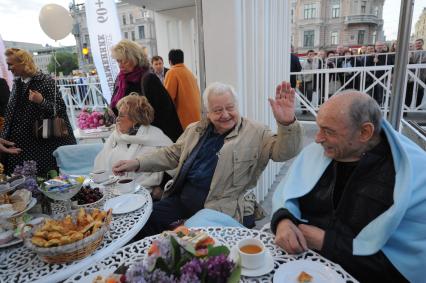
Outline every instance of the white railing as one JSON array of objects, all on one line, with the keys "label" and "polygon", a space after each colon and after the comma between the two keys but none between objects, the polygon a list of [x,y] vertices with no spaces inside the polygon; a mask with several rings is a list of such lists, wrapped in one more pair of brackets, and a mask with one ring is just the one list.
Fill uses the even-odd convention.
[{"label": "white railing", "polygon": [[86,108],[99,109],[107,107],[108,103],[103,97],[101,89],[99,80],[97,76],[92,76],[90,77],[80,77],[76,78],[70,77],[57,78],[57,83],[62,94],[63,99],[67,107],[67,108],[73,128],[76,128],[76,120],[77,112],[86,107]]},{"label": "white railing", "polygon": [[[299,108],[310,112],[315,115],[314,112],[318,111],[319,106],[329,99],[328,98],[338,92],[348,89],[356,89],[367,93],[376,99],[381,107],[385,116],[387,116],[389,109],[389,105],[392,88],[393,64],[385,65],[377,65],[367,66],[364,54],[363,55],[335,57],[327,58],[324,62],[319,58],[314,58],[314,66],[325,66],[321,69],[303,70],[300,72],[292,72],[291,75],[297,76],[299,82],[298,87],[299,91],[297,97],[300,103]],[[426,72],[426,58],[420,63],[407,65],[407,74],[405,80],[406,87],[403,95],[408,94],[412,98],[405,100],[403,111],[407,113],[426,113],[426,94],[424,94],[426,87],[424,72]],[[352,59],[354,67],[327,68],[340,60],[340,66],[345,66]],[[383,54],[385,57],[385,63],[393,63],[394,58],[394,53]],[[424,99],[418,103],[417,100],[418,96]]]}]

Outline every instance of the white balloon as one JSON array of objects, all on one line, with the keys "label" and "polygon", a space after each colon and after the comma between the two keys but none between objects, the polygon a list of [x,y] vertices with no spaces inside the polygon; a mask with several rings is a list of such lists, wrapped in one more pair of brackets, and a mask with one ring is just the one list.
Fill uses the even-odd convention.
[{"label": "white balloon", "polygon": [[39,22],[42,29],[48,37],[55,40],[59,40],[64,38],[72,31],[73,20],[69,12],[63,7],[59,5],[55,4],[47,4],[41,8],[39,16]]}]

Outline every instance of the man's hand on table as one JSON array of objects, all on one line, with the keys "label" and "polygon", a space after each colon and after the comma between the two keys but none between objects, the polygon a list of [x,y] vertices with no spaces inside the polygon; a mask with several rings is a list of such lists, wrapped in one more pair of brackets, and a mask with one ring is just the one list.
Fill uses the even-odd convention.
[{"label": "man's hand on table", "polygon": [[302,233],[307,242],[307,246],[311,249],[319,251],[322,249],[325,235],[325,231],[324,230],[312,225],[303,224],[299,224],[298,227]]},{"label": "man's hand on table", "polygon": [[276,232],[275,243],[289,253],[292,254],[300,253],[306,251],[308,247],[306,240],[302,232],[292,221],[288,219],[284,219],[279,222]]}]

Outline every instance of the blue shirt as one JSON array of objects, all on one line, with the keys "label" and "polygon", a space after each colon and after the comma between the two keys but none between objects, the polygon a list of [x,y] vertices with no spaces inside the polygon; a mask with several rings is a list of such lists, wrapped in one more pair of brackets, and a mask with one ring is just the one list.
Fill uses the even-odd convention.
[{"label": "blue shirt", "polygon": [[201,146],[188,172],[181,195],[181,200],[189,209],[197,211],[204,207],[204,203],[209,191],[212,179],[218,160],[218,153],[224,143],[224,139],[228,133],[221,135],[214,132],[211,126],[206,133],[207,136],[204,142]]}]

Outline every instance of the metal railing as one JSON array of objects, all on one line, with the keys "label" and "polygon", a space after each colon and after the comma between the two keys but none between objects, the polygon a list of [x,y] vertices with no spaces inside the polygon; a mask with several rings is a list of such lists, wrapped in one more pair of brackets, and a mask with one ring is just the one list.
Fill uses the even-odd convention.
[{"label": "metal railing", "polygon": [[102,94],[99,78],[96,76],[92,76],[88,77],[65,77],[57,78],[57,83],[62,94],[62,97],[67,107],[67,108],[73,128],[76,128],[76,124],[77,112],[84,108],[101,109],[107,107],[108,103],[105,99]]},{"label": "metal railing", "polygon": [[[393,64],[395,53],[376,54],[381,57],[379,64],[376,65],[375,54],[369,55],[339,56],[331,57],[324,60],[315,56],[313,60],[313,65],[316,69],[303,70],[300,72],[292,72],[291,75],[297,76],[299,82],[297,99],[300,103],[299,109],[308,111],[313,114],[318,110],[319,106],[329,99],[329,97],[337,93],[346,89],[355,89],[367,93],[376,99],[380,106],[385,116],[387,116],[389,111],[389,104],[392,88],[392,80]],[[409,95],[405,100],[405,104],[403,110],[406,113],[426,113],[426,96],[425,92],[426,86],[426,57],[418,56],[418,63],[407,65],[407,74],[405,80],[406,87],[403,96]],[[414,54],[421,55],[426,55],[426,51],[413,51],[409,56],[414,58]]]}]

